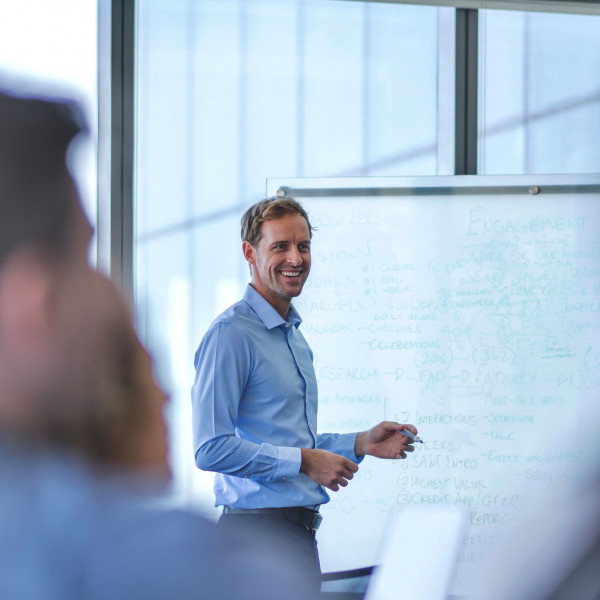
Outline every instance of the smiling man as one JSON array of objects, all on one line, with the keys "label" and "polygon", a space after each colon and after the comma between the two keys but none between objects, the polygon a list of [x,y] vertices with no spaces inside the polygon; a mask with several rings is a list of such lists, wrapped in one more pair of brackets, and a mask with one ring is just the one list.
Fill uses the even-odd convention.
[{"label": "smiling man", "polygon": [[250,267],[251,279],[242,300],[230,307],[213,322],[198,348],[195,358],[196,376],[192,391],[194,445],[196,465],[201,469],[216,471],[215,484],[216,506],[223,506],[222,525],[251,527],[258,537],[283,535],[293,540],[299,570],[315,573],[320,571],[315,535],[321,520],[318,507],[330,499],[324,487],[334,492],[347,485],[359,468],[357,464],[367,454],[383,458],[406,458],[406,452],[413,451],[409,439],[398,432],[405,427],[417,434],[415,426],[389,422],[380,423],[368,431],[349,434],[317,433],[318,391],[311,350],[299,329],[301,319],[291,302],[302,290],[310,271],[312,229],[307,213],[297,201],[282,196],[264,200],[250,207],[242,217],[242,251]]}]

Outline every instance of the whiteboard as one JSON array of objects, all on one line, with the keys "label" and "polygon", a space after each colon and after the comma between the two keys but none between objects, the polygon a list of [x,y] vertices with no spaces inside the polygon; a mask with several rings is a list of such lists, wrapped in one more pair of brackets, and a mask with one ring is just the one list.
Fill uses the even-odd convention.
[{"label": "whiteboard", "polygon": [[584,461],[586,449],[564,441],[597,407],[600,389],[600,176],[550,176],[293,180],[269,180],[268,194],[284,193],[298,199],[308,211],[313,226],[312,269],[302,295],[293,301],[303,319],[301,330],[312,348],[319,387],[319,432],[349,432],[367,429],[384,419],[416,424],[423,441],[405,461],[382,461],[366,457],[354,481],[322,507],[324,519],[318,538],[324,572],[373,565],[390,509],[415,504],[455,504],[468,509],[470,527],[462,542],[455,591],[463,593],[486,552],[501,540],[527,499],[574,480]]}]

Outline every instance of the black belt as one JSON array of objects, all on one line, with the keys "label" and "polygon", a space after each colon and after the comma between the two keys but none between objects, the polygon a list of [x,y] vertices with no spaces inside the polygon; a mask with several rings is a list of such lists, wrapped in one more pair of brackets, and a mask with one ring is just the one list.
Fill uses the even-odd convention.
[{"label": "black belt", "polygon": [[322,520],[322,516],[318,511],[304,507],[260,508],[262,509],[240,509],[224,506],[223,510],[223,514],[241,515],[246,514],[259,514],[277,516],[282,517],[292,522],[300,525],[314,533],[319,527]]}]

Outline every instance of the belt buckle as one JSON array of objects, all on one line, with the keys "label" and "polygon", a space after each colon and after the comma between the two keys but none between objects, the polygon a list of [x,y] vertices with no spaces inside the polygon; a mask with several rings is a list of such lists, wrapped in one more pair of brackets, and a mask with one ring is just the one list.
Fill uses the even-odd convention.
[{"label": "belt buckle", "polygon": [[313,532],[314,531],[318,530],[323,518],[321,514],[319,512],[315,512],[311,521],[310,528]]}]

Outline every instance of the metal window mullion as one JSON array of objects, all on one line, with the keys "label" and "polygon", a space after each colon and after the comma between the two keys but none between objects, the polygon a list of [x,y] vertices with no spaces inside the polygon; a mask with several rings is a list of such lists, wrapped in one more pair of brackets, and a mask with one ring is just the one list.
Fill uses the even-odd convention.
[{"label": "metal window mullion", "polygon": [[477,100],[478,82],[478,11],[470,9],[456,9],[455,100],[455,175],[472,175],[477,174],[477,150],[478,104]]},{"label": "metal window mullion", "polygon": [[134,232],[133,211],[134,151],[134,48],[135,22],[135,0],[113,0],[111,5],[111,178],[110,219],[110,276],[122,289],[129,300],[133,302],[133,236]]}]

